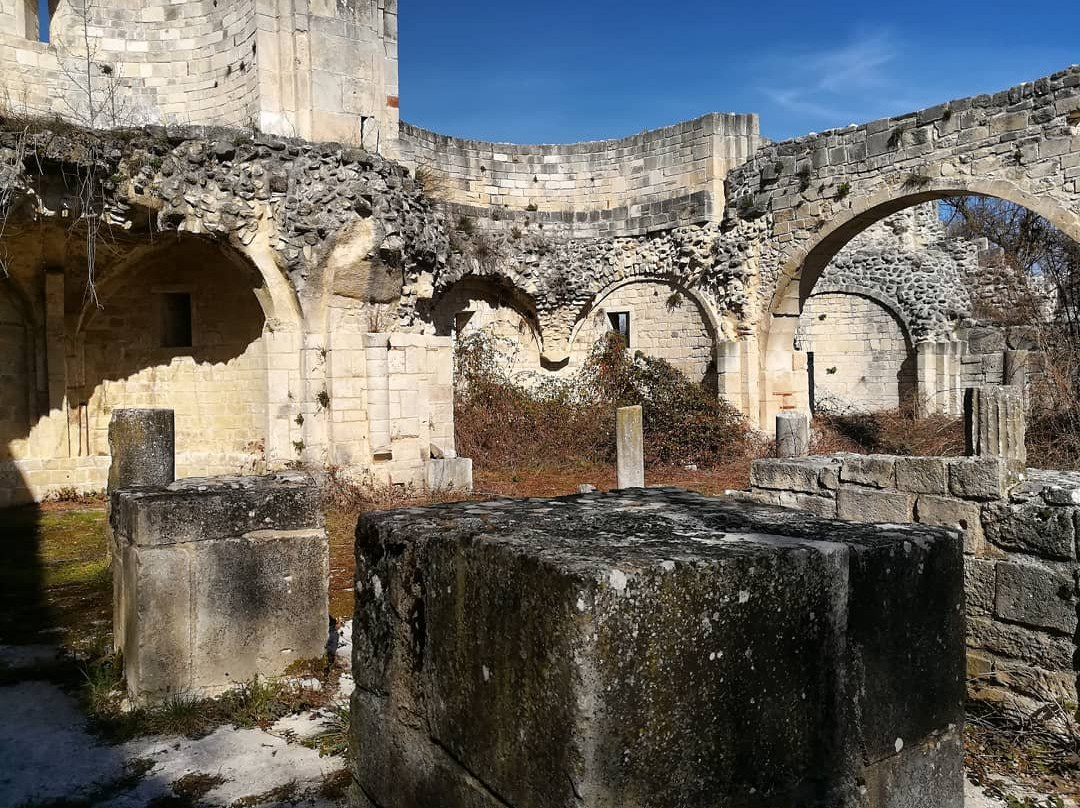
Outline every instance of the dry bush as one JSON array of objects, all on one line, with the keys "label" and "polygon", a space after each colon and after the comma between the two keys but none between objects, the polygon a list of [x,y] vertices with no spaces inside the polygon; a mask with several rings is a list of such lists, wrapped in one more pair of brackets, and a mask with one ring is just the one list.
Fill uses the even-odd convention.
[{"label": "dry bush", "polygon": [[811,450],[815,454],[828,454],[838,452],[868,453],[913,456],[956,456],[965,454],[963,419],[942,415],[916,418],[911,407],[871,413],[840,413],[820,412],[815,415]]},{"label": "dry bush", "polygon": [[615,409],[622,406],[641,405],[644,418],[646,464],[652,467],[695,465],[708,468],[730,458],[744,456],[752,446],[751,431],[739,412],[665,362],[639,354],[631,359],[619,334],[611,333],[597,344],[581,372],[571,379],[528,385],[514,379],[506,371],[489,337],[479,334],[463,338],[458,345],[455,415],[459,451],[496,468],[519,467],[539,468],[614,462]]}]

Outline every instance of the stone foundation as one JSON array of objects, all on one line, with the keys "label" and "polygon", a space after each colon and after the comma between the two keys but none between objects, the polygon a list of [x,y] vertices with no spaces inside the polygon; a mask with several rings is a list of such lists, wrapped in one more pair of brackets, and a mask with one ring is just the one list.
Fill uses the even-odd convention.
[{"label": "stone foundation", "polygon": [[259,675],[278,675],[296,660],[321,657],[325,651],[328,620],[328,546],[316,485],[306,474],[288,473],[264,477],[227,477],[183,480],[164,487],[134,488],[112,492],[110,520],[114,538],[114,630],[117,646],[123,653],[128,693],[138,703],[155,702],[174,694],[214,694]]},{"label": "stone foundation", "polygon": [[1077,534],[1080,530],[1080,474],[1028,469],[1020,482],[1007,470],[1008,460],[996,457],[913,457],[836,455],[754,461],[751,479],[753,494],[757,500],[858,522],[918,523],[952,528],[964,537],[967,599],[968,669],[974,695],[1028,715],[1050,700],[1066,705],[1077,703],[1076,645],[1078,590]]},{"label": "stone foundation", "polygon": [[358,528],[352,727],[357,783],[352,805],[400,808],[720,805],[779,808],[827,806],[962,806],[963,634],[962,547],[956,534],[930,528],[854,526],[773,508],[672,490],[650,489],[556,499],[474,503],[365,515]]}]

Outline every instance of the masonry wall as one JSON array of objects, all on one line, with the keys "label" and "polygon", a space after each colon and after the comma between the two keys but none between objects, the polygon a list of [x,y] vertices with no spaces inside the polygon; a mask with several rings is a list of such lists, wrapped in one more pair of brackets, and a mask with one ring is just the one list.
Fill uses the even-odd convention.
[{"label": "masonry wall", "polygon": [[[269,415],[264,316],[255,292],[262,283],[255,271],[227,261],[219,250],[209,243],[189,240],[137,259],[125,273],[101,281],[101,308],[83,304],[84,279],[75,277],[65,290],[64,273],[46,272],[45,304],[47,325],[35,331],[0,326],[0,368],[8,368],[0,399],[17,417],[1,419],[0,502],[42,497],[64,487],[90,491],[105,489],[109,460],[107,432],[112,410],[121,407],[161,407],[176,410],[177,470],[180,477],[261,470]],[[164,293],[188,293],[192,301],[192,346],[171,348],[164,346],[162,300]],[[40,343],[35,358],[48,380],[48,399],[30,413],[33,380],[25,349],[28,338]],[[81,308],[86,320],[79,324]]]},{"label": "masonry wall", "polygon": [[571,351],[570,369],[577,370],[582,366],[599,340],[613,328],[608,314],[618,312],[630,312],[630,349],[632,354],[639,351],[651,357],[666,360],[695,382],[711,381],[715,384],[715,361],[716,339],[707,316],[699,303],[685,292],[672,284],[656,281],[640,281],[621,286],[599,301],[578,326]]},{"label": "masonry wall", "polygon": [[[358,144],[392,155],[396,147],[398,120],[396,0],[319,0],[298,4],[284,0],[116,0],[89,3],[89,13],[83,13],[83,0],[60,0],[51,24],[51,43],[40,43],[24,11],[25,0],[0,0],[0,100],[5,106],[35,115],[59,115],[81,124],[103,128],[151,124],[198,124],[258,129],[273,134]],[[92,57],[87,80],[87,39]]]},{"label": "masonry wall", "polygon": [[28,363],[28,330],[23,318],[7,291],[0,285],[0,460],[2,460],[8,443],[25,436],[29,423],[29,399],[31,387]]},{"label": "masonry wall", "polygon": [[809,297],[801,315],[799,334],[802,350],[813,355],[812,371],[815,406],[841,411],[871,411],[897,408],[914,395],[916,382],[915,352],[901,322],[891,311],[870,298],[848,294],[820,294]]},{"label": "masonry wall", "polygon": [[568,223],[577,223],[586,231],[633,234],[717,219],[723,214],[723,181],[730,169],[746,160],[760,144],[757,115],[712,114],[687,122],[622,139],[563,145],[524,145],[487,143],[441,135],[405,123],[401,125],[401,160],[428,173],[433,194],[458,204],[480,208],[503,208],[564,215]]},{"label": "masonry wall", "polygon": [[852,521],[882,523],[916,523],[945,526],[961,531],[965,540],[968,635],[967,640],[970,687],[975,695],[1028,715],[1045,702],[1077,704],[1076,644],[1078,592],[1077,534],[1080,529],[1080,474],[1028,469],[1019,485],[1009,477],[998,458],[963,458],[836,455],[795,459],[754,461],[751,479],[755,499]]}]

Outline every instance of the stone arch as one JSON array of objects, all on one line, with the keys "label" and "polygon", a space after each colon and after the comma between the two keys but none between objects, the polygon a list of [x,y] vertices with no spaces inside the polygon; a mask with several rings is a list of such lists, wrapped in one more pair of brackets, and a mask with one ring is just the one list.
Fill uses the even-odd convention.
[{"label": "stone arch", "polygon": [[497,276],[466,276],[448,286],[433,300],[429,310],[430,320],[438,336],[452,336],[459,338],[468,333],[483,333],[492,338],[495,350],[502,355],[511,373],[539,372],[542,368],[542,351],[543,345],[536,306],[531,296]]},{"label": "stone arch", "polygon": [[[666,275],[641,274],[619,280],[607,286],[580,310],[570,336],[570,367],[581,367],[597,338],[611,329],[611,324],[598,320],[605,317],[605,303],[610,302],[617,308],[631,312],[631,350],[641,350],[648,355],[667,360],[695,381],[702,381],[715,390],[717,367],[717,340],[722,331],[714,312],[700,295],[684,284]],[[656,303],[665,310],[658,313]]]},{"label": "stone arch", "polygon": [[[778,410],[792,408],[809,409],[809,393],[804,355],[798,355],[794,343],[802,308],[831,260],[859,233],[892,214],[921,203],[961,196],[993,197],[1022,206],[1042,216],[1072,238],[1080,242],[1080,211],[1074,211],[1053,197],[1037,195],[1013,181],[967,177],[926,179],[918,191],[897,190],[895,182],[880,179],[871,192],[850,191],[855,200],[822,222],[820,229],[781,258],[777,284],[763,325],[758,396],[760,424],[767,425]],[[961,346],[952,342],[918,344],[916,404],[954,414],[960,403],[955,379]]]},{"label": "stone arch", "polygon": [[265,281],[255,264],[220,242],[191,235],[179,235],[151,248],[137,247],[104,274],[98,289],[100,307],[88,301],[74,320],[68,339],[75,348],[75,366],[68,368],[67,407],[78,414],[78,425],[69,425],[69,443],[78,447],[78,456],[94,457],[108,454],[107,429],[112,410],[118,407],[168,407],[176,412],[179,476],[237,472],[257,465],[264,459],[270,414],[268,356],[270,296],[265,293]]},{"label": "stone arch", "polygon": [[995,197],[1025,207],[1042,216],[1075,240],[1080,241],[1080,212],[1071,210],[1052,197],[1031,192],[1012,181],[972,178],[937,178],[927,180],[926,185],[916,192],[895,189],[892,184],[858,197],[844,209],[833,214],[812,237],[781,258],[777,286],[771,300],[770,312],[795,314],[790,305],[796,294],[804,301],[828,264],[854,237],[872,225],[900,211],[922,203],[963,196]]},{"label": "stone arch", "polygon": [[841,285],[825,285],[814,289],[803,309],[797,334],[798,348],[806,353],[810,408],[814,413],[824,408],[836,411],[861,412],[896,409],[910,404],[916,392],[916,354],[910,324],[899,306],[882,295],[876,295]]}]

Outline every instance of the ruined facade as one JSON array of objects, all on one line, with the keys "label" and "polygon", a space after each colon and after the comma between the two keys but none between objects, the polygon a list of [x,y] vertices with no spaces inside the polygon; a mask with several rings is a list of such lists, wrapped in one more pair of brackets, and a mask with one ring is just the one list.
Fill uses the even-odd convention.
[{"label": "ruined facade", "polygon": [[810,408],[809,352],[814,354],[816,391],[832,362],[822,324],[841,317],[887,334],[863,373],[843,383],[890,403],[907,389],[932,408],[956,412],[963,383],[993,380],[1008,344],[972,349],[964,303],[946,281],[972,257],[970,247],[941,244],[926,213],[888,221],[879,237],[912,240],[904,261],[871,237],[836,255],[866,228],[911,206],[961,194],[989,194],[1028,206],[1074,237],[1080,234],[1080,67],[996,94],[955,101],[917,113],[779,143],[764,141],[755,115],[715,114],[634,137],[575,145],[522,146],[468,142],[398,122],[396,4],[382,0],[280,4],[272,0],[123,3],[59,0],[53,11],[50,43],[39,42],[23,0],[0,0],[0,263],[0,499],[39,497],[63,487],[104,488],[104,428],[114,407],[166,405],[176,410],[180,475],[256,471],[297,462],[345,466],[384,482],[424,484],[432,459],[453,459],[452,340],[470,329],[492,331],[515,344],[516,362],[531,373],[571,373],[601,332],[627,327],[631,348],[667,358],[764,425],[781,408]]}]

